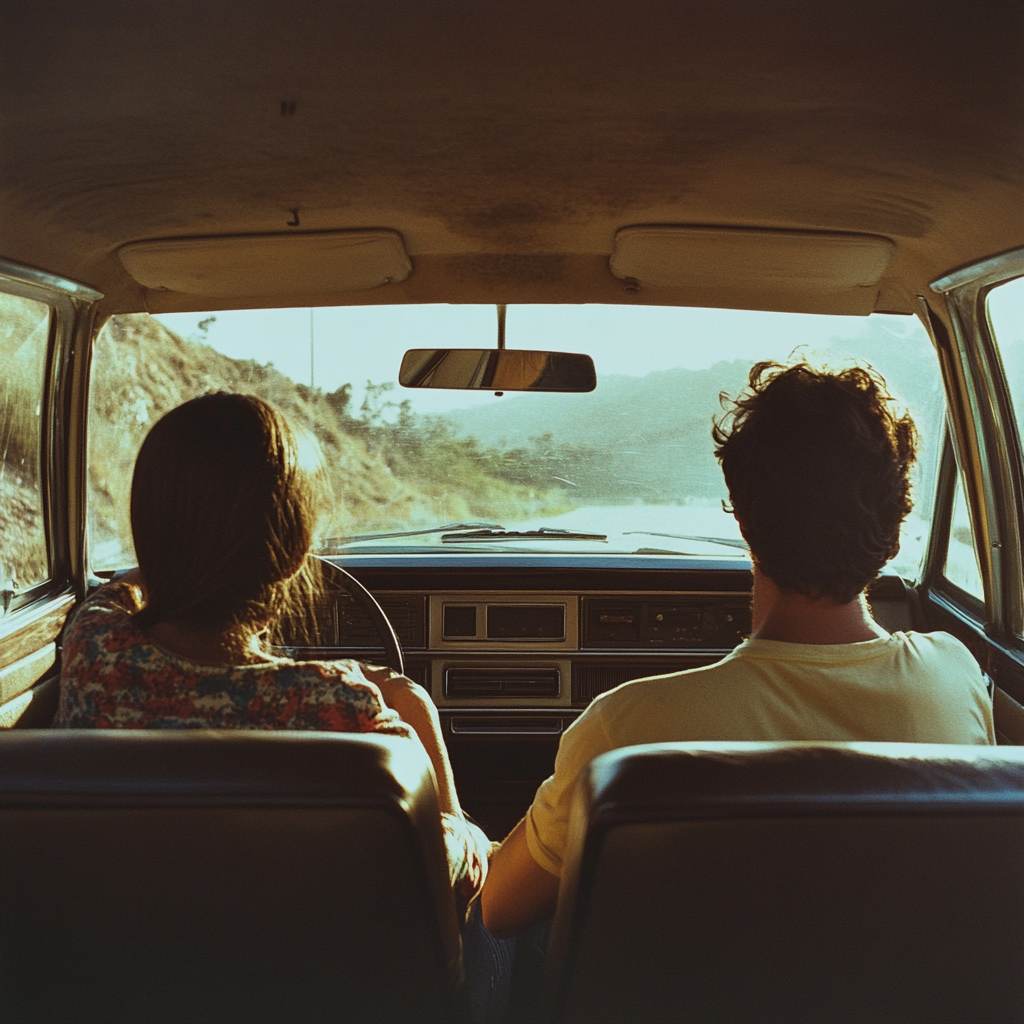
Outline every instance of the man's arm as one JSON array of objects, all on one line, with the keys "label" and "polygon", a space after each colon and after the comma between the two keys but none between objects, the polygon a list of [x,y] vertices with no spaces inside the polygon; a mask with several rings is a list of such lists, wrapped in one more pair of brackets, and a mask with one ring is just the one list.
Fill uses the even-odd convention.
[{"label": "man's arm", "polygon": [[553,914],[557,900],[560,879],[537,864],[527,848],[525,818],[514,829],[491,859],[487,878],[480,897],[483,923],[496,938],[505,938]]},{"label": "man's arm", "polygon": [[[488,876],[480,898],[484,925],[497,937],[507,937],[552,915],[556,907],[562,862],[565,855],[572,797],[579,774],[594,757],[614,747],[603,723],[600,710],[605,698],[598,697],[562,735],[556,757],[553,776],[541,785],[526,819],[520,822],[491,859]],[[531,853],[530,847],[535,841],[537,856]]]}]

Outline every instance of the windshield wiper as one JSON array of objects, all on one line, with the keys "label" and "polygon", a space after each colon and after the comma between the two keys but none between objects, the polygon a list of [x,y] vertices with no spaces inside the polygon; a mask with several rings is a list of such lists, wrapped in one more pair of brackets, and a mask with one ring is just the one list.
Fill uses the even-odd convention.
[{"label": "windshield wiper", "polygon": [[736,548],[749,553],[749,548],[744,541],[727,538],[692,535],[681,535],[648,531],[628,531],[622,535],[643,535],[716,544]]},{"label": "windshield wiper", "polygon": [[323,548],[338,547],[357,542],[373,540],[418,536],[467,530],[503,530],[502,525],[479,522],[449,524],[442,526],[399,532],[390,532],[344,536],[324,539]]},{"label": "windshield wiper", "polygon": [[472,543],[481,541],[554,540],[607,541],[607,535],[586,533],[554,528],[541,528],[536,530],[518,531],[506,530],[500,527],[487,527],[466,532],[452,533],[441,536],[442,543]]}]

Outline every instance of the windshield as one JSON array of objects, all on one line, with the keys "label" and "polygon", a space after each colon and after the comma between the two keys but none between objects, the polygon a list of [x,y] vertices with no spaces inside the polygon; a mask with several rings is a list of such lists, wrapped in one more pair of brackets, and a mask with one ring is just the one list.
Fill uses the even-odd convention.
[{"label": "windshield", "polygon": [[930,521],[937,455],[944,428],[944,401],[937,359],[921,323],[909,316],[876,314],[868,318],[671,307],[577,305],[508,307],[505,339],[509,348],[547,348],[591,354],[597,367],[597,389],[585,394],[529,394],[403,389],[396,382],[404,350],[428,347],[483,348],[495,345],[497,324],[494,306],[427,305],[258,310],[114,317],[103,327],[94,357],[90,415],[89,524],[91,563],[95,570],[135,564],[127,515],[131,472],[142,438],[160,414],[199,394],[220,389],[258,394],[319,441],[333,492],[316,547],[320,553],[510,551],[695,555],[712,558],[742,558],[743,546],[735,519],[722,509],[727,493],[711,447],[711,417],[721,414],[720,393],[738,394],[754,361],[802,358],[840,368],[854,361],[875,367],[916,418],[922,441],[914,488],[915,509],[904,528],[895,569],[913,578],[918,574]]}]

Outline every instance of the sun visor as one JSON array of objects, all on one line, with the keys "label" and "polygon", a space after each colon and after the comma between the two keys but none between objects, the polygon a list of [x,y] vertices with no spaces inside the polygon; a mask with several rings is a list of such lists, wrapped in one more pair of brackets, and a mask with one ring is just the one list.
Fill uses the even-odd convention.
[{"label": "sun visor", "polygon": [[305,295],[367,290],[407,278],[413,269],[401,236],[393,230],[353,230],[344,231],[167,239],[132,243],[121,247],[118,254],[126,270],[140,284],[149,289],[213,297]]},{"label": "sun visor", "polygon": [[830,312],[868,315],[874,308],[880,282],[895,248],[890,239],[869,235],[760,229],[645,225],[619,229],[610,259],[611,272],[620,279],[633,279],[643,291],[670,291],[697,304],[803,312]]}]

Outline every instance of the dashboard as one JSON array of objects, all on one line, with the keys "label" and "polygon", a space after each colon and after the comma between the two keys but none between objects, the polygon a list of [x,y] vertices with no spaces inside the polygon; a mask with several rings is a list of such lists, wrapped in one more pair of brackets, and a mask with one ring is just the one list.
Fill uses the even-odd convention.
[{"label": "dashboard", "polygon": [[[630,680],[711,665],[751,632],[751,562],[743,558],[701,558],[665,555],[580,556],[509,553],[496,554],[361,554],[329,559],[346,569],[379,600],[402,644],[407,674],[428,690],[437,706],[463,806],[492,839],[502,839],[524,814],[542,781],[552,773],[560,737],[596,696]],[[294,657],[349,657],[380,664],[384,651],[370,616],[345,591],[332,590],[328,630],[337,645],[325,648],[289,648]],[[874,617],[888,630],[923,628],[915,592],[896,574],[888,574],[869,587],[868,597]]]},{"label": "dashboard", "polygon": [[[362,554],[328,559],[354,575],[378,600],[402,641],[408,675],[427,689],[437,705],[462,805],[493,839],[503,838],[524,814],[541,782],[551,774],[560,736],[596,696],[629,680],[712,664],[733,649],[751,631],[751,565],[746,558],[702,558],[666,555],[578,556],[511,553],[492,554]],[[383,660],[383,648],[370,617],[348,593],[332,588],[327,629],[337,645],[327,648],[290,648],[294,657]],[[916,593],[901,577],[891,574],[880,577],[867,592],[874,617],[888,630],[923,628]]]},{"label": "dashboard", "polygon": [[[476,728],[461,712],[514,711],[520,721],[526,712],[569,714],[582,710],[595,696],[632,678],[706,665],[728,653],[750,630],[750,569],[744,560],[715,561],[714,566],[674,559],[656,568],[638,567],[634,559],[600,565],[579,557],[575,566],[541,556],[518,557],[513,555],[438,559],[434,556],[356,557],[343,563],[376,597],[398,633],[407,660],[407,674],[429,690],[437,706],[451,718],[456,732]],[[368,661],[382,649],[371,621],[357,601],[343,593],[334,593],[332,611],[338,650]]]},{"label": "dashboard", "polygon": [[[404,650],[407,674],[429,691],[439,711],[462,803],[493,838],[501,838],[525,812],[540,782],[551,773],[560,736],[596,696],[632,679],[706,665],[724,657],[750,630],[751,565],[745,558],[706,559],[666,556],[569,556],[511,553],[505,554],[445,554],[359,555],[328,559],[348,571],[373,593],[394,627]],[[383,648],[371,619],[357,602],[342,590],[331,590],[328,629],[337,646],[316,649],[290,648],[293,657],[349,657],[369,662],[382,660]]]},{"label": "dashboard", "polygon": [[[751,566],[746,558],[705,559],[682,556],[571,556],[511,553],[505,554],[380,554],[332,558],[374,594],[400,637],[406,660],[406,673],[429,691],[439,710],[462,804],[493,839],[501,839],[526,811],[540,783],[551,774],[560,736],[596,696],[632,679],[713,664],[751,632]],[[372,621],[360,605],[344,591],[332,590],[327,625],[336,647],[288,649],[296,657],[383,661],[383,648]],[[874,617],[888,630],[921,628],[915,593],[898,575],[883,575],[868,591]]]}]

